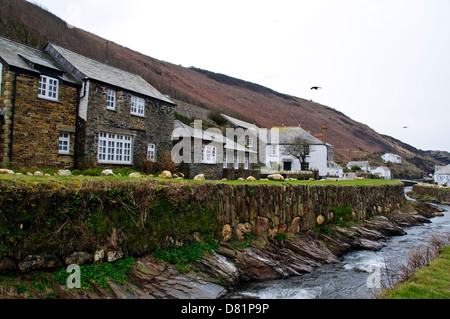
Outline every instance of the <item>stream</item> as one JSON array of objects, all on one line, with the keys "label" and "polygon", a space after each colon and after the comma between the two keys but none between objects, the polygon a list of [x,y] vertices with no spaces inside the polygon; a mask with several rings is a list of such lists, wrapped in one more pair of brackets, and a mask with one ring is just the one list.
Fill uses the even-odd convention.
[{"label": "stream", "polygon": [[[407,235],[392,237],[385,242],[386,246],[378,251],[355,251],[342,256],[339,263],[326,265],[316,268],[313,272],[290,278],[259,282],[254,282],[244,285],[238,290],[232,293],[228,298],[292,299],[372,299],[378,296],[384,283],[387,283],[386,268],[391,272],[401,264],[405,264],[409,252],[424,247],[429,244],[432,235],[450,232],[450,205],[436,205],[445,210],[443,217],[435,217],[430,219],[431,223],[427,223],[421,226],[405,228]],[[405,187],[405,193],[411,190],[411,187]]]}]

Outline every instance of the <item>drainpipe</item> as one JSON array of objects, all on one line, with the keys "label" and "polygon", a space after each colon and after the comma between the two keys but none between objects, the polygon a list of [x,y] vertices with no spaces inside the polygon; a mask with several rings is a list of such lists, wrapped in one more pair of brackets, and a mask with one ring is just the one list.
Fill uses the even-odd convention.
[{"label": "drainpipe", "polygon": [[14,121],[15,106],[16,96],[16,92],[17,74],[17,69],[14,75],[13,97],[12,101],[11,118],[11,123],[10,140],[10,144],[9,161],[12,162],[13,156],[13,141]]},{"label": "drainpipe", "polygon": [[78,137],[79,117],[79,106],[80,102],[86,95],[86,86],[87,84],[86,79],[83,79],[83,93],[82,95],[78,94],[78,97],[76,107],[76,116],[75,121],[76,119],[75,126],[75,135],[74,154],[74,168],[77,169],[78,167],[78,146],[79,142]]}]

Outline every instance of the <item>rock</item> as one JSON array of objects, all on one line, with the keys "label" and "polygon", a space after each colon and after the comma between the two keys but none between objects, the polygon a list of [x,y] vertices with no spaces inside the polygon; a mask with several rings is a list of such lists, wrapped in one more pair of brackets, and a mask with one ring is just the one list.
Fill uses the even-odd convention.
[{"label": "rock", "polygon": [[29,176],[32,176],[34,174],[30,172],[26,172],[25,174]]},{"label": "rock", "polygon": [[172,176],[173,177],[171,178],[178,179],[179,176],[177,174],[173,174]]},{"label": "rock", "polygon": [[249,176],[249,178],[248,176],[246,180],[249,181],[256,181],[256,178],[252,176]]},{"label": "rock", "polygon": [[37,171],[32,175],[39,176],[44,176],[44,174],[42,172],[38,171]]},{"label": "rock", "polygon": [[107,255],[107,261],[109,262],[113,262],[119,259],[123,258],[124,254],[121,248],[120,247],[118,248],[108,250]]},{"label": "rock", "polygon": [[99,249],[101,250],[96,250],[94,253],[94,263],[99,263],[103,261],[105,253],[103,249]]},{"label": "rock", "polygon": [[445,215],[441,212],[436,212],[432,214],[437,217],[441,217]]},{"label": "rock", "polygon": [[18,267],[19,271],[23,272],[27,272],[37,270],[52,270],[57,269],[62,267],[61,263],[57,257],[53,255],[39,256],[34,255],[29,255],[21,262],[19,262]]},{"label": "rock", "polygon": [[245,234],[251,234],[252,232],[252,225],[249,223],[239,223],[236,227],[236,236],[238,240],[244,240],[245,238]]},{"label": "rock", "polygon": [[73,254],[65,258],[64,261],[66,265],[75,264],[80,266],[86,264],[93,262],[94,256],[92,253],[84,252],[74,252]]},{"label": "rock", "polygon": [[0,174],[13,174],[15,173],[11,170],[7,169],[0,169]]},{"label": "rock", "polygon": [[186,176],[181,172],[179,172],[178,175],[183,178]]},{"label": "rock", "polygon": [[227,178],[222,178],[221,181],[227,181]]},{"label": "rock", "polygon": [[196,175],[193,180],[201,181],[205,181],[205,177],[204,174],[198,174],[200,175]]},{"label": "rock", "polygon": [[319,215],[316,220],[318,225],[321,225],[325,220],[324,216],[323,215]]},{"label": "rock", "polygon": [[131,173],[127,176],[137,178],[142,177],[140,173],[138,172],[135,172]]},{"label": "rock", "polygon": [[9,272],[14,271],[16,268],[16,264],[9,258],[5,256],[5,257],[0,258],[0,274],[5,274]]},{"label": "rock", "polygon": [[237,179],[239,180],[237,181],[244,181],[245,179],[241,177]]},{"label": "rock", "polygon": [[44,176],[51,176],[51,174],[47,173],[45,173]]},{"label": "rock", "polygon": [[300,217],[297,217],[292,220],[291,224],[288,229],[288,232],[295,234],[299,233],[301,228],[300,227]]},{"label": "rock", "polygon": [[58,170],[57,174],[60,176],[69,176],[71,175],[71,171],[69,170]]},{"label": "rock", "polygon": [[160,175],[160,177],[169,179],[172,178],[172,175],[170,171],[166,170],[164,170]]},{"label": "rock", "polygon": [[270,174],[272,175],[268,175],[267,178],[270,180],[280,181],[284,181],[284,177],[280,174]]},{"label": "rock", "polygon": [[102,171],[102,175],[105,176],[109,176],[114,175],[113,171],[110,169],[106,169]]},{"label": "rock", "polygon": [[222,231],[222,240],[226,242],[231,240],[232,238],[232,229],[230,225],[229,224],[225,224]]},{"label": "rock", "polygon": [[268,218],[264,217],[257,216],[256,218],[255,225],[255,232],[254,230],[255,235],[260,236],[266,238],[270,235],[270,230],[269,226],[270,222]]}]

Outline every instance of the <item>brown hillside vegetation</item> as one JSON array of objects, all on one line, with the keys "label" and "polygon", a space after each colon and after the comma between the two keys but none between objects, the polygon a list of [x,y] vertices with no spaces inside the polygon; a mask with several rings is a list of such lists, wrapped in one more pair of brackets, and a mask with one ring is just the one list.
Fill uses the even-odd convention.
[{"label": "brown hillside vegetation", "polygon": [[[430,173],[436,165],[447,164],[429,156],[423,152],[392,138],[379,134],[369,127],[353,120],[335,109],[304,99],[276,92],[263,86],[193,67],[187,68],[152,58],[114,43],[109,42],[108,60],[109,64],[140,75],[161,92],[175,99],[213,110],[217,110],[264,127],[301,125],[305,129],[313,134],[319,132],[323,122],[326,121],[328,126],[328,142],[335,146],[337,161],[344,162],[353,159],[372,159],[374,164],[381,163],[379,156],[386,152],[394,152],[400,155],[408,162],[418,166],[423,172]],[[50,41],[100,61],[105,61],[106,53],[106,40],[84,30],[68,27],[64,21],[44,9],[23,0],[0,0],[0,34],[13,39],[42,49]],[[441,154],[439,159],[446,159]]]}]

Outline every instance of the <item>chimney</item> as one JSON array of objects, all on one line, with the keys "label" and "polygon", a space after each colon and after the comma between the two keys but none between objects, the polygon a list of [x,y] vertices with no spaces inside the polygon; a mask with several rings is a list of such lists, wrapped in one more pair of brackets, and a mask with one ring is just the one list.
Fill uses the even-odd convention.
[{"label": "chimney", "polygon": [[327,137],[327,126],[325,121],[323,122],[322,131],[322,141],[326,143]]}]

